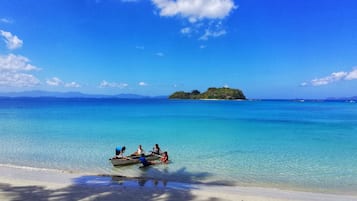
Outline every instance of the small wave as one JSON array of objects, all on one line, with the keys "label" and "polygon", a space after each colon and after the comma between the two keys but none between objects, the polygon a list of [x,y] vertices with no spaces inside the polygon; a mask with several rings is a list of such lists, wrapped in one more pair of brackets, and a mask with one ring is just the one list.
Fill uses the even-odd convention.
[{"label": "small wave", "polygon": [[70,171],[58,169],[44,168],[39,167],[23,166],[11,164],[0,164],[0,167],[9,168],[19,169],[26,170],[37,171],[52,172],[59,173],[63,173],[74,174],[79,173],[81,172]]}]

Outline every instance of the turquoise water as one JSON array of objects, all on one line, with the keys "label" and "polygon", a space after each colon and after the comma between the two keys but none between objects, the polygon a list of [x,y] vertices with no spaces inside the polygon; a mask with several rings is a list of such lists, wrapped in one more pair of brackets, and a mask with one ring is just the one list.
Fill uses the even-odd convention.
[{"label": "turquoise water", "polygon": [[[316,191],[324,191],[346,193],[354,193],[357,188],[357,104],[342,102],[304,102],[282,101],[177,101],[161,99],[129,100],[101,99],[9,98],[1,98],[0,103],[0,164],[106,174],[119,174],[127,176],[139,176],[158,177],[181,182],[214,181],[250,186],[265,186]],[[161,144],[161,148],[168,151],[172,162],[168,165],[159,165],[144,171],[135,166],[114,169],[108,159],[114,154],[114,148],[118,145],[126,145],[128,154],[134,152],[140,143],[146,151],[150,151],[155,143]]]}]

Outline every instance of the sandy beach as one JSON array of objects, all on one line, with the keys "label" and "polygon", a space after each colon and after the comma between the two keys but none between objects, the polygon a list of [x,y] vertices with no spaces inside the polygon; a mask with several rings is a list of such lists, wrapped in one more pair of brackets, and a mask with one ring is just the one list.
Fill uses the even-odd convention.
[{"label": "sandy beach", "polygon": [[198,200],[253,201],[259,201],[263,200],[270,201],[285,201],[289,200],[294,201],[357,201],[357,196],[351,195],[341,195],[291,191],[282,190],[270,188],[246,187],[219,185],[191,184],[178,183],[167,181],[139,178],[127,178],[119,176],[97,176],[86,174],[71,173],[53,170],[22,168],[7,166],[0,166],[0,200],[99,200]]}]

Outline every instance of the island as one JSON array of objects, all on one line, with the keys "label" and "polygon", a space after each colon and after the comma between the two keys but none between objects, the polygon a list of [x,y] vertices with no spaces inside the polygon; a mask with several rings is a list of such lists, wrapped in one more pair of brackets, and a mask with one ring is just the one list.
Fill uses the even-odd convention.
[{"label": "island", "polygon": [[194,90],[191,92],[178,91],[169,96],[169,99],[209,99],[228,100],[245,100],[246,98],[242,91],[239,89],[225,88],[227,87],[220,88],[216,88],[212,87],[207,89],[207,91],[202,93],[198,90]]}]

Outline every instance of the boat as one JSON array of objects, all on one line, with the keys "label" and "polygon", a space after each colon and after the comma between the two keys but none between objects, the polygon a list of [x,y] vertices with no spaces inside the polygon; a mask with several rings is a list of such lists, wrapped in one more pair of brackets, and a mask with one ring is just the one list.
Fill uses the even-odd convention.
[{"label": "boat", "polygon": [[[140,156],[128,156],[124,158],[114,158],[110,159],[113,166],[123,166],[136,164],[140,163],[140,159],[139,161]],[[148,154],[150,155],[145,155],[145,157],[147,161],[151,161],[158,160],[160,157],[160,155],[156,155]]]}]

